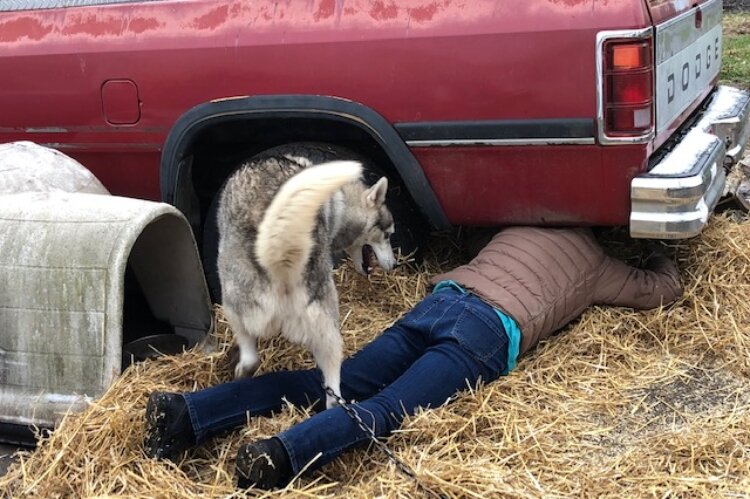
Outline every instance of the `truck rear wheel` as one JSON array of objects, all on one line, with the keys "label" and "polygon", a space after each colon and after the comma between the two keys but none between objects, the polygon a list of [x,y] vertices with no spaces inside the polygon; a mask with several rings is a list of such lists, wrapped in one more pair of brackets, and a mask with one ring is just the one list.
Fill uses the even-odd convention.
[{"label": "truck rear wheel", "polygon": [[[416,207],[405,187],[398,177],[387,174],[364,156],[344,147],[329,144],[300,142],[281,145],[258,153],[253,159],[261,158],[268,155],[290,155],[308,158],[314,165],[335,160],[355,160],[363,163],[365,182],[369,185],[374,184],[380,177],[385,176],[389,178],[389,187],[386,202],[394,217],[395,223],[395,232],[391,240],[394,251],[406,255],[413,254],[419,258],[419,250],[429,231],[426,223]],[[211,295],[214,302],[221,303],[221,287],[218,274],[217,263],[219,233],[217,223],[218,203],[221,188],[212,199],[204,221],[202,249],[204,270]]]}]

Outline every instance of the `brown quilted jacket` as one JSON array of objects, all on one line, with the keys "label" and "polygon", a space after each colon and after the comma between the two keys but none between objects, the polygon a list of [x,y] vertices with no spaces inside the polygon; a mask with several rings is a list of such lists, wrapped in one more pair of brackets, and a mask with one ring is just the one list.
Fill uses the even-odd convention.
[{"label": "brown quilted jacket", "polygon": [[672,261],[660,255],[647,261],[646,269],[634,268],[605,254],[589,229],[561,229],[522,227],[507,228],[495,235],[471,262],[447,273],[433,277],[433,284],[445,280],[453,280],[514,319],[522,332],[521,353],[525,352],[576,318],[593,303],[647,309],[669,304],[681,296],[682,290],[678,269]]}]

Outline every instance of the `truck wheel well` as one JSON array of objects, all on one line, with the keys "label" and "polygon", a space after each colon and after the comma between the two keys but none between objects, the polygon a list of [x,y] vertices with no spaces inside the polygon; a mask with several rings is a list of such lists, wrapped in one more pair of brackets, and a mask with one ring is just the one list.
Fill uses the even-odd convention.
[{"label": "truck wheel well", "polygon": [[322,142],[345,147],[372,160],[394,179],[398,179],[426,219],[436,228],[448,228],[450,224],[420,165],[393,126],[382,116],[372,109],[359,103],[335,97],[306,95],[268,95],[225,98],[197,105],[178,118],[171,130],[164,145],[160,169],[162,200],[178,207],[188,218],[195,229],[200,228],[206,197],[211,198],[219,189],[223,181],[240,161],[262,150],[292,141]]},{"label": "truck wheel well", "polygon": [[301,142],[325,143],[346,148],[369,159],[394,181],[401,181],[397,170],[384,150],[368,133],[361,129],[342,122],[311,118],[282,119],[277,117],[243,121],[233,121],[215,124],[205,130],[197,136],[192,148],[192,182],[194,191],[200,202],[202,220],[211,201],[226,179],[241,162],[260,152],[286,143]]}]

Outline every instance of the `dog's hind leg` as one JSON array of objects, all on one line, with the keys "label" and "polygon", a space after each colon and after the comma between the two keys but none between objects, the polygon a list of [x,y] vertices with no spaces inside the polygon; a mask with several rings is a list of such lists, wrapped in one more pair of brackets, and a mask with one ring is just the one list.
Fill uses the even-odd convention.
[{"label": "dog's hind leg", "polygon": [[260,361],[258,353],[257,344],[258,338],[249,334],[239,334],[235,336],[240,351],[238,364],[235,367],[234,373],[235,379],[252,376],[256,371],[260,365]]},{"label": "dog's hind leg", "polygon": [[[301,321],[301,330],[307,332],[302,342],[310,350],[314,357],[318,368],[322,373],[325,386],[331,388],[335,394],[341,397],[340,384],[340,374],[343,355],[343,343],[338,322],[338,307],[334,306],[334,311],[327,309],[318,302],[312,302],[306,309]],[[338,405],[335,398],[326,393],[326,407],[331,408]]]},{"label": "dog's hind leg", "polygon": [[[343,344],[339,329],[335,325],[332,320],[329,322],[325,329],[321,328],[321,334],[320,341],[311,346],[311,351],[318,367],[322,373],[325,386],[329,388],[339,397],[341,397],[340,382],[340,374],[343,355]],[[331,408],[339,405],[336,399],[326,392],[326,407]]]},{"label": "dog's hind leg", "polygon": [[[264,321],[260,314],[244,314],[241,316],[232,309],[225,306],[224,309],[225,315],[234,334],[235,340],[239,348],[239,359],[234,371],[235,379],[253,375],[259,366],[260,362],[257,346],[258,338],[263,335],[268,324],[268,318]],[[256,329],[258,326],[262,326],[262,330]],[[259,310],[255,306],[253,310]],[[251,328],[247,327],[251,324]]]}]

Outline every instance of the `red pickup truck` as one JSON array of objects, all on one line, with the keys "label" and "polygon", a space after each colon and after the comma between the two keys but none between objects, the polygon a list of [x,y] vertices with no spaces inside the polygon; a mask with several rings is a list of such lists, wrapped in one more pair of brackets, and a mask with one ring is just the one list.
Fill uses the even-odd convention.
[{"label": "red pickup truck", "polygon": [[[529,224],[628,225],[634,238],[684,238],[699,233],[720,196],[728,191],[725,174],[736,164],[748,139],[749,94],[717,84],[722,52],[722,0],[262,0],[251,2],[228,0],[17,0],[0,3],[0,142],[28,140],[55,147],[87,165],[113,193],[165,201],[183,210],[200,237],[217,190],[239,160],[275,146],[303,142],[323,143],[359,154],[387,173],[431,226]],[[420,224],[397,214],[403,230]]]}]

